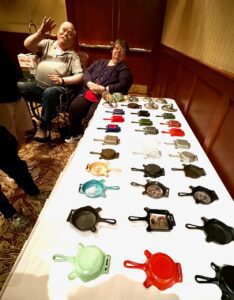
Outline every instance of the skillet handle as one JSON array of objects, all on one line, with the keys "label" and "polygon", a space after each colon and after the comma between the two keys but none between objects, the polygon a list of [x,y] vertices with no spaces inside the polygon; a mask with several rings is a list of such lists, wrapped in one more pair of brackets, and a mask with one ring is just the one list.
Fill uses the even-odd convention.
[{"label": "skillet handle", "polygon": [[178,195],[181,196],[189,196],[193,194],[191,193],[179,192]]},{"label": "skillet handle", "polygon": [[73,263],[74,259],[75,258],[59,254],[54,254],[52,258],[54,261],[59,262],[69,262]]},{"label": "skillet handle", "polygon": [[128,217],[129,221],[138,221],[141,220],[139,221],[144,220],[145,222],[146,218],[147,217],[140,217],[134,216],[130,216]]},{"label": "skillet handle", "polygon": [[186,228],[191,229],[198,229],[203,230],[203,226],[198,226],[193,224],[187,223],[185,226]]},{"label": "skillet handle", "polygon": [[134,182],[129,183],[133,186],[136,186],[139,187],[137,186],[144,187],[146,186],[141,184]]},{"label": "skillet handle", "polygon": [[104,222],[110,224],[116,224],[116,220],[115,219],[103,218],[99,218],[99,222]]},{"label": "skillet handle", "polygon": [[146,264],[142,264],[134,262],[129,260],[125,260],[124,263],[123,263],[126,268],[140,269],[145,271],[146,269]]},{"label": "skillet handle", "polygon": [[217,284],[217,280],[214,276],[214,278],[210,278],[205,276],[199,275],[195,275],[195,278],[196,282],[204,284],[205,283],[212,283]]},{"label": "skillet handle", "polygon": [[180,169],[182,168],[171,168],[171,170],[176,171],[184,171],[184,168]]},{"label": "skillet handle", "polygon": [[134,168],[134,167],[130,169],[133,171],[144,171],[144,169]]},{"label": "skillet handle", "polygon": [[105,186],[105,189],[118,190],[121,188],[118,186]]},{"label": "skillet handle", "polygon": [[84,194],[84,192],[82,188],[83,188],[83,184],[80,184],[79,187],[79,193]]}]

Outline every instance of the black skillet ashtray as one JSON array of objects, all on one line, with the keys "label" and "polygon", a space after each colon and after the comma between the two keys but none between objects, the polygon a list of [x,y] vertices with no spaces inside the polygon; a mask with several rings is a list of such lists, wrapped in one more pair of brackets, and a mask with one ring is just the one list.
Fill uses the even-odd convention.
[{"label": "black skillet ashtray", "polygon": [[205,219],[207,218],[203,217],[201,218],[204,223],[204,225],[203,226],[199,226],[195,225],[189,223],[184,226],[189,229],[197,229],[202,230],[205,232],[206,236],[206,241],[209,242],[214,242],[222,245],[227,244],[234,240],[234,228],[229,226],[228,226],[219,220],[214,218],[210,219]]},{"label": "black skillet ashtray", "polygon": [[132,187],[133,186],[137,186],[144,187],[145,189],[142,193],[144,196],[145,194],[152,198],[157,199],[161,198],[162,197],[168,197],[169,195],[169,188],[165,186],[161,183],[157,181],[152,181],[148,179],[147,178],[147,183],[144,185],[135,182],[131,182]]},{"label": "black skillet ashtray", "polygon": [[215,191],[211,190],[201,186],[193,187],[194,186],[189,186],[192,190],[192,192],[190,193],[179,192],[178,195],[181,196],[193,196],[194,199],[196,203],[207,204],[209,204],[213,202],[214,201],[219,199]]},{"label": "black skillet ashtray", "polygon": [[[221,267],[217,266],[216,264],[212,262],[211,267],[215,270],[216,274],[215,278],[211,278],[201,275],[196,275],[195,278],[196,282],[204,284],[206,283],[210,284],[211,283],[218,285],[222,292],[222,295],[221,300],[234,300],[234,266],[230,265],[224,265]],[[208,296],[207,299],[209,298]]]},{"label": "black skillet ashtray", "polygon": [[96,224],[99,222],[104,222],[110,224],[116,224],[116,220],[114,219],[101,218],[99,214],[99,213],[102,209],[100,207],[96,208],[94,208],[90,206],[87,206],[76,209],[71,210],[67,218],[67,222],[69,222],[75,226],[75,227],[81,231],[89,231],[96,232]]},{"label": "black skillet ashtray", "polygon": [[165,174],[165,170],[159,166],[155,164],[146,164],[148,165],[143,164],[143,169],[135,168],[131,168],[132,171],[140,171],[144,172],[144,177],[148,177],[155,178],[166,175]]},{"label": "black skillet ashtray", "polygon": [[146,221],[148,224],[148,228],[147,226],[146,231],[150,232],[151,231],[169,231],[173,229],[173,226],[177,225],[175,223],[174,216],[167,210],[151,209],[147,207],[143,208],[147,213],[148,214],[144,217],[130,216],[127,218],[131,221]]}]

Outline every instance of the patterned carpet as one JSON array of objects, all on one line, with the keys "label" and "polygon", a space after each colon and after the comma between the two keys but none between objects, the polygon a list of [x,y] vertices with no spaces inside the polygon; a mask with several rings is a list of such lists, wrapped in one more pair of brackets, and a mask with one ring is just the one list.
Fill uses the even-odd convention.
[{"label": "patterned carpet", "polygon": [[19,152],[20,157],[27,162],[30,171],[35,181],[41,192],[39,199],[34,199],[27,195],[16,185],[14,181],[10,180],[4,173],[0,171],[0,178],[2,189],[10,201],[19,212],[22,212],[31,219],[31,225],[25,230],[17,230],[11,227],[8,222],[1,218],[0,219],[0,291],[13,265],[33,227],[43,207],[45,202],[53,188],[60,173],[63,170],[67,163],[69,158],[76,147],[76,145],[63,143],[56,132],[52,132],[52,141],[49,143],[41,144],[32,140],[32,136],[27,136],[27,141],[21,148]]}]

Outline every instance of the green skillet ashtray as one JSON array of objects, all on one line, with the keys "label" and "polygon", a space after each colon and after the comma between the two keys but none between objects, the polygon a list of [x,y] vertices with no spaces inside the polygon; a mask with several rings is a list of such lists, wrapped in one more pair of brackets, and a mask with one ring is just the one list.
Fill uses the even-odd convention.
[{"label": "green skillet ashtray", "polygon": [[68,262],[72,263],[74,268],[72,272],[68,274],[68,279],[72,280],[78,277],[84,282],[87,282],[95,279],[103,274],[107,274],[109,271],[111,256],[104,253],[101,249],[94,245],[85,246],[79,242],[78,247],[78,252],[76,256],[72,257],[67,256],[59,254],[55,254],[52,259],[57,262]]}]

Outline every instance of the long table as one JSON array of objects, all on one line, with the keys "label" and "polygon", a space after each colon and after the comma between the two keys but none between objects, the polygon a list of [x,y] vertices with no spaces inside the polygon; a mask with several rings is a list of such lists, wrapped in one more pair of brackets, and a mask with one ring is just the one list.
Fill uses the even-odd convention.
[{"label": "long table", "polygon": [[[1,292],[1,300],[30,300],[101,299],[127,299],[136,300],[145,299],[196,300],[221,300],[221,291],[216,284],[198,284],[193,277],[198,274],[214,278],[215,273],[211,266],[212,261],[219,266],[234,265],[234,242],[224,245],[204,241],[206,237],[204,230],[189,230],[184,225],[190,223],[203,226],[202,217],[209,219],[215,218],[234,228],[233,214],[234,210],[233,201],[174,100],[166,99],[168,103],[178,110],[173,114],[182,125],[182,129],[185,133],[185,137],[173,137],[161,131],[168,131],[169,127],[165,124],[168,120],[155,116],[164,114],[161,103],[158,110],[148,109],[153,124],[160,132],[156,135],[148,135],[134,130],[143,128],[140,124],[131,122],[142,118],[133,113],[140,110],[120,105],[129,103],[118,103],[118,107],[125,111],[124,122],[117,124],[122,128],[120,133],[108,133],[96,127],[104,127],[112,121],[102,119],[111,117],[112,108],[106,108],[102,99],[95,114],[67,165],[61,174],[35,225],[16,262]],[[126,268],[123,263],[126,259],[143,264],[146,262],[145,249],[153,254],[160,253],[166,254],[175,262],[180,263],[183,277],[182,281],[163,291],[154,286],[145,289],[143,283],[147,276],[143,270]],[[55,262],[52,258],[54,254],[58,253],[73,257],[77,254],[79,242],[85,246],[94,245],[111,256],[109,273],[84,283],[79,277],[69,281],[68,275],[73,269],[73,264],[66,262]],[[105,218],[114,218],[118,222],[114,225],[101,222],[96,225],[97,232],[80,231],[66,220],[71,211],[88,205],[101,208],[100,215]],[[173,215],[176,224],[171,231],[163,232],[154,231],[147,232],[147,221],[130,222],[128,216],[146,216],[145,208],[167,210]],[[179,157],[170,157],[182,151],[191,151],[199,159],[191,164],[204,168],[206,175],[196,179],[185,176],[184,171],[172,171],[171,168],[183,168]],[[104,184],[108,186],[120,186],[119,190],[105,190],[106,197],[90,198],[79,192],[80,185],[92,179],[105,180]],[[205,205],[195,201],[192,196],[179,197],[178,192],[191,192],[190,186],[201,186],[215,191],[219,199]],[[169,196],[155,199],[143,194],[144,187],[131,186],[131,182],[136,182],[145,186],[147,179],[160,182],[169,189]],[[111,171],[108,177],[96,177],[87,171],[87,164],[97,161],[109,162],[110,168],[120,168],[121,172]],[[131,171],[132,167],[142,169],[143,164],[156,164],[165,169],[165,175],[154,179],[144,176],[143,172]],[[106,148],[111,148],[119,153],[119,158],[109,160],[99,159],[99,155],[90,154],[91,151],[100,152]],[[93,139],[103,139],[106,134],[118,136],[121,142],[117,145],[105,145]],[[191,148],[186,150],[176,149],[171,143],[177,139],[185,139],[191,144]],[[143,110],[147,99],[138,97]],[[151,153],[152,157],[147,157],[147,153]]]}]

